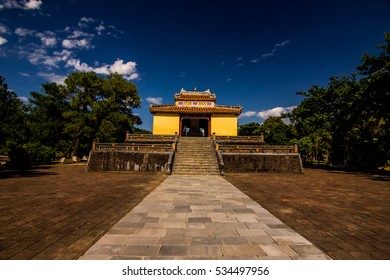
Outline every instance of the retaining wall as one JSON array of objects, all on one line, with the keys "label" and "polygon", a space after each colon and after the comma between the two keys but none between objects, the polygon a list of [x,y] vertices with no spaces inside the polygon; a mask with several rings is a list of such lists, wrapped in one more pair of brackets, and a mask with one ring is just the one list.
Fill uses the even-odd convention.
[{"label": "retaining wall", "polygon": [[118,151],[96,150],[92,150],[90,154],[87,166],[87,171],[143,171],[166,172],[168,168],[167,164],[170,156],[170,152],[158,152],[160,153],[152,152],[138,152]]},{"label": "retaining wall", "polygon": [[303,173],[303,169],[301,159],[298,153],[275,154],[277,153],[221,153],[224,163],[224,171],[228,173],[241,172],[243,173],[248,172],[267,172],[290,173]]}]

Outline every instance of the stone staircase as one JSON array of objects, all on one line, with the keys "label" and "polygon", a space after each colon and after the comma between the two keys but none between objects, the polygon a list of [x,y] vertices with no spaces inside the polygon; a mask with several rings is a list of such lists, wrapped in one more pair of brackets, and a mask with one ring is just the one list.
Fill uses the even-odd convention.
[{"label": "stone staircase", "polygon": [[177,150],[175,154],[174,162],[172,170],[172,174],[179,175],[220,175],[220,174],[212,140],[208,138],[202,137],[180,137],[179,141],[177,145]]}]

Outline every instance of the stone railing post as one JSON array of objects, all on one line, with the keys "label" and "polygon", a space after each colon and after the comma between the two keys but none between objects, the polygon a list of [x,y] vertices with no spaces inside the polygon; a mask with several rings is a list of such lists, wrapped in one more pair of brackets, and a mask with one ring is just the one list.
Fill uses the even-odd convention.
[{"label": "stone railing post", "polygon": [[298,153],[299,152],[297,143],[294,143],[294,153]]},{"label": "stone railing post", "polygon": [[260,135],[260,141],[264,141],[264,134],[262,132]]},{"label": "stone railing post", "polygon": [[92,150],[96,150],[96,140],[94,139],[92,143]]},{"label": "stone railing post", "polygon": [[224,176],[225,175],[224,168],[224,162],[222,157],[222,153],[221,155],[220,151],[216,151],[216,154],[218,162],[220,172],[221,176]]}]

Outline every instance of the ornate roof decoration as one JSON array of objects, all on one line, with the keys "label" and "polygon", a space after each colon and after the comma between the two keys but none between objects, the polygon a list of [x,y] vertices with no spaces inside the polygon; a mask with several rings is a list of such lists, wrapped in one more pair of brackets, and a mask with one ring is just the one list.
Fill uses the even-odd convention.
[{"label": "ornate roof decoration", "polygon": [[191,107],[171,105],[155,105],[151,104],[149,107],[151,114],[160,113],[170,113],[193,114],[222,114],[237,115],[241,114],[242,110],[242,106],[227,106],[217,105],[213,107]]},{"label": "ornate roof decoration", "polygon": [[[240,115],[242,111],[242,106],[235,106],[215,105],[216,97],[215,93],[213,93],[208,89],[205,91],[197,91],[196,86],[193,91],[187,91],[182,88],[179,93],[175,93],[175,102],[180,101],[176,104],[159,105],[151,104],[149,107],[150,112],[153,114],[159,113],[168,114],[172,113],[177,114],[215,114]],[[202,101],[208,102],[201,105]],[[186,102],[180,102],[182,101],[188,101]],[[182,103],[188,103],[188,105]]]},{"label": "ornate roof decoration", "polygon": [[210,93],[212,92],[208,89],[205,91],[197,91],[196,86],[193,91],[187,91],[182,88],[180,92],[175,94],[175,101],[187,101],[191,100],[198,101],[211,101],[215,102],[216,101],[216,97],[215,93]]}]

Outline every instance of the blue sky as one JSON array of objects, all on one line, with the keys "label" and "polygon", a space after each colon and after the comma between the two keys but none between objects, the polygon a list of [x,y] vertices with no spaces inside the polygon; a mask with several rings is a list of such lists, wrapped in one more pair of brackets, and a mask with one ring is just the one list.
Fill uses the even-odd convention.
[{"label": "blue sky", "polygon": [[95,71],[101,74],[117,72],[136,85],[142,100],[142,108],[135,111],[143,121],[142,128],[152,130],[152,119],[148,107],[150,102],[167,104],[172,103],[174,94],[182,88],[191,90],[196,86],[199,91],[209,89],[217,94],[217,103],[223,105],[243,105],[243,113],[238,120],[240,124],[256,121],[261,123],[269,116],[290,110],[302,100],[295,92],[306,90],[315,84],[325,86],[330,76],[352,73],[360,62],[360,56],[366,52],[377,53],[376,45],[383,42],[384,32],[390,32],[390,0],[289,1],[285,0],[263,1],[248,0],[228,1],[147,1],[31,0],[0,0],[0,74],[22,100],[29,96],[30,91],[39,91],[43,82],[61,82],[71,71]]}]

